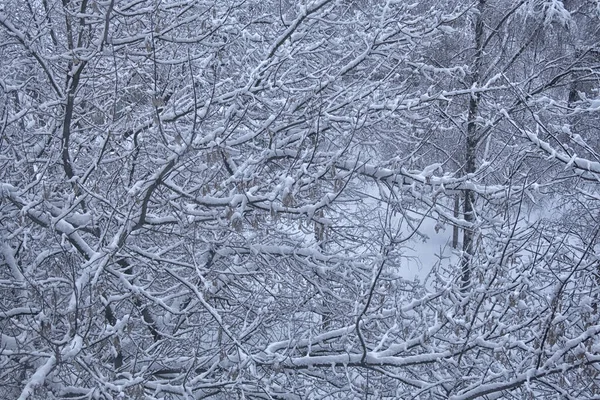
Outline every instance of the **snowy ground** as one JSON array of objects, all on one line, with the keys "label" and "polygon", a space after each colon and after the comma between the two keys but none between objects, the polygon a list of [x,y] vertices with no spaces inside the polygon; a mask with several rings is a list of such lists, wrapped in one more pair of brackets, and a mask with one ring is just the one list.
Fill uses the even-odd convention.
[{"label": "snowy ground", "polygon": [[437,221],[431,218],[428,218],[421,223],[420,232],[427,237],[424,239],[416,235],[407,245],[404,253],[405,257],[402,261],[402,268],[400,272],[403,277],[410,280],[417,279],[422,282],[435,264],[441,260],[444,266],[452,263],[456,264],[457,260],[456,254],[453,254],[452,243],[452,227],[448,225],[437,232],[435,228]]},{"label": "snowy ground", "polygon": [[[401,275],[406,279],[417,279],[422,282],[435,264],[441,262],[443,266],[458,265],[458,255],[457,250],[452,249],[452,226],[448,224],[436,231],[437,220],[433,218],[426,218],[421,225],[419,230],[426,238],[415,235],[411,241],[405,245],[404,254],[406,258],[403,260]],[[523,206],[517,227],[522,228],[533,224],[541,219],[558,221],[564,216],[565,210],[552,205],[552,199],[536,205]],[[461,248],[462,230],[459,235],[459,249]],[[409,234],[408,227],[405,234]]]}]

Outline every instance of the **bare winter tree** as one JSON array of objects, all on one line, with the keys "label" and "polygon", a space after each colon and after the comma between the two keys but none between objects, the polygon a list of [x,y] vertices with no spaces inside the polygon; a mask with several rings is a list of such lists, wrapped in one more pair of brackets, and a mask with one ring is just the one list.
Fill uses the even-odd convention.
[{"label": "bare winter tree", "polygon": [[[590,1],[572,5],[562,1],[442,2],[304,1],[6,0],[0,7],[0,264],[0,398],[164,399],[217,398],[291,399],[540,397],[593,398],[598,395],[598,219],[597,92],[598,60],[597,19]],[[403,247],[416,238],[427,238],[421,224],[429,217],[459,227],[463,233],[462,250],[450,266],[435,266],[425,283],[403,279]],[[561,205],[559,217],[525,218],[540,203]],[[455,196],[461,197],[462,212],[454,213]]]}]

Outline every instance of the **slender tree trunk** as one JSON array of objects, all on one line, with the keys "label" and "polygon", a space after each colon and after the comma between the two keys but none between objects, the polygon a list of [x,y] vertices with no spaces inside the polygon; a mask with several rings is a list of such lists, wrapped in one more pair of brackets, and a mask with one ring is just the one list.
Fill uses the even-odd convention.
[{"label": "slender tree trunk", "polygon": [[[455,249],[459,248],[458,247],[459,235],[459,226],[455,224],[454,226],[453,224],[453,230],[452,247]],[[460,214],[460,194],[456,194],[454,197],[454,204],[453,217],[458,218]]]},{"label": "slender tree trunk", "polygon": [[[477,93],[471,93],[469,103],[467,127],[467,132],[464,173],[469,174],[476,172],[476,149],[478,142],[476,121],[478,114],[480,95]],[[474,62],[471,77],[471,86],[474,90],[479,84],[482,63],[484,36],[483,12],[486,0],[479,0],[475,17],[475,49]],[[464,229],[463,238],[463,255],[461,264],[462,282],[462,286],[463,290],[467,290],[471,283],[472,267],[472,259],[474,251],[474,231],[472,227],[468,227]],[[470,190],[464,190],[464,196],[463,213],[465,221],[471,225],[475,222],[474,210],[475,196],[474,192]]]}]

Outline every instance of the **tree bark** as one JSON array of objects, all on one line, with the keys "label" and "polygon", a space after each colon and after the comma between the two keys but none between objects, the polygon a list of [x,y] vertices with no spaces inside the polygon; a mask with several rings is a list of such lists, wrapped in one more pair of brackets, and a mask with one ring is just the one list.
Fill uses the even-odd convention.
[{"label": "tree bark", "polygon": [[[475,221],[474,209],[475,197],[475,193],[471,190],[466,189],[464,193],[463,213],[465,221],[469,223],[470,228],[465,228],[463,234],[463,254],[461,264],[461,269],[462,289],[467,290],[471,283],[472,267],[472,259],[474,251],[474,231],[472,226]],[[472,93],[469,101],[464,173],[469,174],[476,172],[476,148],[478,143],[476,119],[477,119],[480,99],[480,93]],[[471,76],[471,89],[476,88],[479,84],[482,62],[484,39],[484,31],[483,16],[485,0],[479,0],[475,17],[475,33],[474,31],[475,50],[473,68]]]}]

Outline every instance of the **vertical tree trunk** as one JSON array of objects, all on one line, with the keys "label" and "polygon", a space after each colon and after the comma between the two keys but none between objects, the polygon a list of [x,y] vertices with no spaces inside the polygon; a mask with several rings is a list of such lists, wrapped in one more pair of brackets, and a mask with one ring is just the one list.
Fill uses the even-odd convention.
[{"label": "vertical tree trunk", "polygon": [[[476,148],[478,143],[476,119],[477,119],[480,98],[480,94],[476,93],[471,93],[469,104],[467,126],[467,134],[465,154],[465,163],[464,170],[465,174],[470,174],[476,172]],[[474,89],[479,86],[482,61],[484,38],[484,34],[483,13],[486,0],[479,0],[475,17],[475,48],[474,61],[471,74],[471,88]],[[461,265],[462,283],[463,290],[467,290],[471,283],[472,263],[472,258],[474,251],[474,231],[472,227],[464,228],[463,239],[463,253]],[[465,221],[470,224],[474,224],[475,218],[473,213],[475,200],[475,195],[473,191],[465,189],[464,194],[463,212]]]},{"label": "vertical tree trunk", "polygon": [[[459,226],[455,224],[453,227],[452,247],[455,249],[459,248],[458,247],[459,235]],[[453,217],[458,218],[460,214],[460,196],[461,195],[457,194],[454,197],[454,204]]]}]

